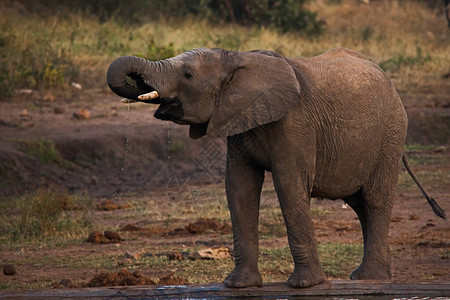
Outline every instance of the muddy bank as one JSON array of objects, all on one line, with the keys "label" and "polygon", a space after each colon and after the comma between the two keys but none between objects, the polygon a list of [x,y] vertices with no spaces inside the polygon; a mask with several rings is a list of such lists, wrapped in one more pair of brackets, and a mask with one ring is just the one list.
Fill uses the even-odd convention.
[{"label": "muddy bank", "polygon": [[[204,139],[196,142],[190,142],[186,128],[182,127],[170,130],[170,139],[164,122],[163,124],[152,127],[151,132],[146,131],[146,126],[137,126],[127,132],[121,132],[122,127],[113,125],[97,126],[93,131],[81,133],[76,132],[65,135],[34,138],[28,137],[10,140],[3,140],[0,150],[0,177],[2,182],[2,194],[6,195],[16,193],[20,194],[29,189],[33,189],[37,186],[45,186],[52,185],[65,188],[72,193],[80,193],[86,191],[93,197],[111,197],[114,193],[141,192],[152,188],[186,182],[195,183],[209,183],[222,179],[223,175],[226,149],[224,141]],[[45,161],[37,154],[24,148],[20,142],[24,140],[35,141],[37,148],[44,141],[50,141],[61,156],[62,161]],[[219,151],[212,157],[206,157],[204,151]]]},{"label": "muddy bank", "polygon": [[[3,196],[21,194],[36,187],[53,185],[72,193],[86,192],[93,197],[109,197],[122,193],[141,193],[160,187],[217,182],[223,179],[225,170],[226,148],[224,139],[210,139],[204,137],[195,141],[188,138],[188,127],[157,120],[153,117],[155,107],[143,104],[121,106],[108,98],[103,98],[92,104],[56,102],[52,103],[34,102],[37,108],[22,114],[26,103],[19,101],[11,103],[0,102],[0,129],[2,133],[0,137],[0,189]],[[450,109],[443,107],[424,108],[408,107],[409,126],[407,143],[450,145]],[[90,116],[85,119],[76,118],[76,113],[82,109],[88,111]]]}]

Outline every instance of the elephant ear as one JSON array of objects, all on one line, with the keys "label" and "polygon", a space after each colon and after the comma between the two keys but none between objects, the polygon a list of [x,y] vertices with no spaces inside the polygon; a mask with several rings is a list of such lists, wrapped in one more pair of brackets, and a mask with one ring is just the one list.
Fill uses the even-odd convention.
[{"label": "elephant ear", "polygon": [[300,86],[293,67],[282,57],[274,56],[259,52],[235,52],[230,59],[233,65],[226,83],[216,101],[207,129],[207,135],[211,137],[219,137],[230,136],[244,132],[261,125],[276,121],[285,116],[288,112],[299,104],[300,96]]}]

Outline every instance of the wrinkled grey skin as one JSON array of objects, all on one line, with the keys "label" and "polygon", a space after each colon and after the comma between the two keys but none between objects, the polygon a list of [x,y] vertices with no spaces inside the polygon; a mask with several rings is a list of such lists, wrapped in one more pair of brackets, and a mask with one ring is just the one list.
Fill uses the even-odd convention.
[{"label": "wrinkled grey skin", "polygon": [[[258,223],[260,196],[265,170],[271,171],[287,229],[288,239],[295,266],[288,283],[293,287],[307,287],[323,282],[326,278],[319,261],[310,213],[310,197],[343,199],[354,209],[361,223],[364,241],[364,256],[361,264],[351,275],[351,279],[387,279],[391,277],[387,237],[400,163],[403,153],[407,127],[407,117],[401,101],[391,81],[380,68],[356,52],[346,49],[335,49],[313,58],[286,58],[269,51],[238,52],[204,48],[184,53],[168,60],[153,62],[134,57],[122,57],[113,62],[107,74],[108,84],[114,92],[123,97],[137,100],[138,95],[156,90],[160,97],[149,102],[161,104],[155,114],[156,118],[190,125],[190,136],[195,139],[205,135],[213,137],[228,137],[226,188],[234,238],[235,270],[224,280],[227,287],[243,287],[263,284],[258,268]],[[124,78],[128,75],[137,82],[133,85],[127,84]]]}]

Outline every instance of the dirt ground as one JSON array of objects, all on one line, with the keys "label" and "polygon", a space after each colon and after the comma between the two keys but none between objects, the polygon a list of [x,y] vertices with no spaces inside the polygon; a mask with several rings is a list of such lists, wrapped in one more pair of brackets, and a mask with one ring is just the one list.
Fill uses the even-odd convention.
[{"label": "dirt ground", "polygon": [[[87,194],[96,205],[110,199],[115,205],[125,205],[124,209],[110,210],[92,205],[87,212],[97,228],[114,228],[124,239],[119,243],[94,244],[85,242],[53,247],[27,247],[2,251],[0,257],[1,264],[15,263],[17,274],[13,276],[0,275],[0,283],[21,287],[27,284],[43,282],[42,287],[55,286],[77,287],[88,285],[90,280],[104,271],[116,274],[122,267],[129,267],[136,255],[173,256],[175,261],[188,255],[182,252],[204,247],[231,247],[232,241],[223,190],[225,151],[225,141],[203,138],[197,141],[189,141],[187,128],[153,119],[155,107],[143,104],[127,105],[120,104],[119,99],[109,93],[96,92],[79,95],[75,92],[54,93],[52,98],[36,91],[31,94],[21,95],[9,102],[0,101],[0,184],[2,201],[11,201],[13,196],[40,186],[52,185],[71,194]],[[390,230],[393,280],[400,282],[450,282],[450,233],[448,222],[436,217],[420,192],[402,169]],[[449,108],[447,99],[430,99],[428,104],[415,105],[416,101],[405,99],[413,129],[408,138],[409,143],[445,141],[438,146],[408,151],[413,169],[439,204],[450,214],[450,149],[448,145]],[[339,200],[335,201],[313,199],[312,208],[316,236],[319,244],[335,243],[361,245],[362,237],[359,222],[354,212]],[[270,213],[261,215],[261,222],[269,224],[260,228],[267,236],[260,241],[261,249],[288,247],[285,235],[268,233],[275,226],[282,227],[270,176],[267,174],[262,197],[262,207],[271,207]],[[169,264],[150,269],[141,264],[138,269],[143,274],[133,275],[141,283],[155,282],[184,283],[200,283],[193,278],[178,277],[177,265]],[[69,167],[59,163],[44,162],[23,150],[24,141],[47,139],[52,141],[64,160],[71,162]],[[266,279],[286,280],[292,269],[276,266],[262,270]],[[93,259],[99,256],[109,257],[113,263],[106,266],[104,261],[75,267],[77,261]],[[196,229],[198,218],[210,218],[211,214],[216,219],[210,219],[206,230]],[[327,274],[330,279],[348,278],[348,274]],[[88,119],[76,115],[83,108],[91,113]],[[209,194],[221,199],[208,206]],[[216,277],[219,282],[226,276],[225,272]],[[51,263],[51,259],[57,259],[63,263]],[[200,212],[195,210],[199,205],[204,209]]]}]

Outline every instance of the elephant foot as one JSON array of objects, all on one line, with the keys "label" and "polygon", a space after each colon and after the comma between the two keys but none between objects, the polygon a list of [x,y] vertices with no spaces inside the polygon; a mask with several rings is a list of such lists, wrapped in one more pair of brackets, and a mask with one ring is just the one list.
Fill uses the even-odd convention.
[{"label": "elephant foot", "polygon": [[235,268],[226,278],[224,282],[225,286],[232,288],[240,288],[252,286],[262,286],[262,278],[258,270],[246,268]]},{"label": "elephant foot", "polygon": [[321,268],[317,268],[319,269],[299,270],[294,270],[294,271],[289,278],[288,281],[289,286],[295,288],[304,288],[313,286],[321,283],[325,281],[326,277],[324,273]]},{"label": "elephant foot", "polygon": [[368,267],[367,265],[363,263],[356,269],[351,273],[350,278],[352,280],[369,280],[367,279],[376,280],[391,280],[391,276],[390,267],[370,265]]}]

